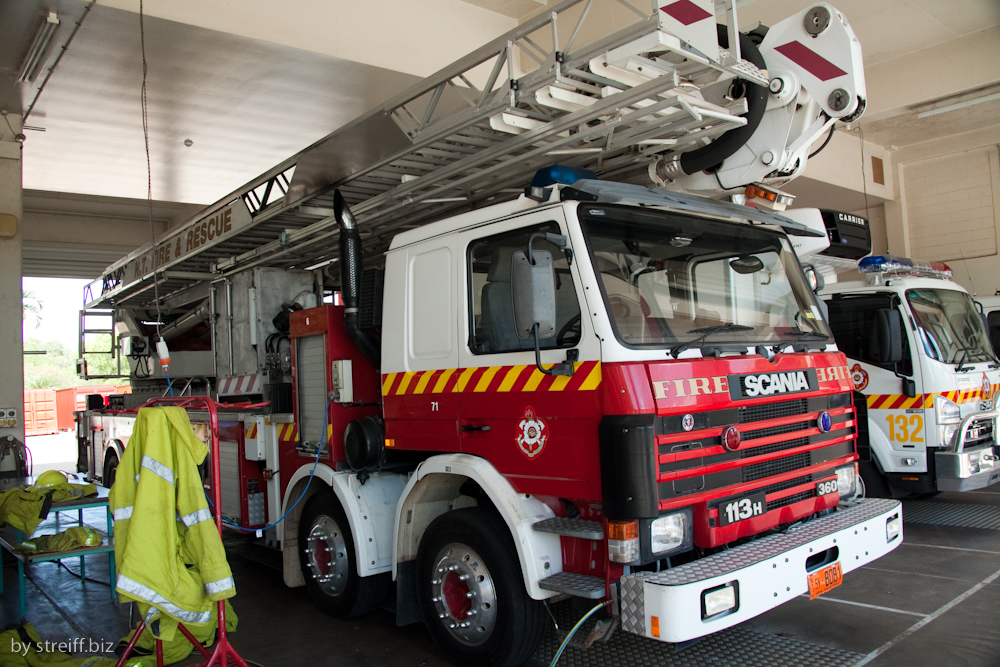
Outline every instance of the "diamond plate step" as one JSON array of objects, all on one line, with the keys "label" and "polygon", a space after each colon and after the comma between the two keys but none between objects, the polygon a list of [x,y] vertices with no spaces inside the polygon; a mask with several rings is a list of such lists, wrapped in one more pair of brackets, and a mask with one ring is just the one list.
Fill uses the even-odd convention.
[{"label": "diamond plate step", "polygon": [[555,517],[534,523],[532,527],[535,531],[552,533],[564,536],[593,540],[602,540],[604,536],[603,527],[600,522],[560,517]]},{"label": "diamond plate step", "polygon": [[565,572],[561,572],[542,579],[538,585],[543,589],[588,599],[601,599],[605,597],[605,581],[601,578],[579,574]]}]

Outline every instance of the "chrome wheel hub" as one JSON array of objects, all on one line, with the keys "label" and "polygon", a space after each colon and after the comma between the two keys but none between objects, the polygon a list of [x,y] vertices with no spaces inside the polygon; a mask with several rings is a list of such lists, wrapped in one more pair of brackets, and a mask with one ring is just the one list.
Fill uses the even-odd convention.
[{"label": "chrome wheel hub", "polygon": [[444,547],[437,555],[431,576],[432,601],[439,620],[449,633],[466,645],[480,645],[489,638],[495,626],[497,615],[495,586],[489,571],[479,555],[467,546],[453,543]]},{"label": "chrome wheel hub", "polygon": [[349,572],[349,563],[346,551],[346,543],[342,532],[335,520],[324,515],[315,520],[309,535],[305,551],[311,575],[323,592],[331,596],[337,596],[343,592],[347,584]]}]

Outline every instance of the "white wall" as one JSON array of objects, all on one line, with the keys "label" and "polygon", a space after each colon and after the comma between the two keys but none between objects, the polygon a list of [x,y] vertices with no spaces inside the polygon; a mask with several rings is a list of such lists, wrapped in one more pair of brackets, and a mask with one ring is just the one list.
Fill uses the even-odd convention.
[{"label": "white wall", "polygon": [[886,203],[885,210],[890,252],[920,259],[946,261],[953,270],[955,280],[980,296],[991,295],[1000,288],[1000,260],[997,250],[1000,245],[1000,164],[997,146],[1000,142],[1000,124],[984,130],[943,137],[902,148],[894,153],[895,168],[893,174],[899,194],[895,201]]},{"label": "white wall", "polygon": [[[0,408],[14,408],[17,412],[17,425],[13,427],[0,427],[0,438],[11,436],[24,442],[23,411],[23,347],[21,317],[21,265],[22,235],[21,144],[14,142],[11,134],[0,131],[0,214],[13,214],[18,221],[17,234],[12,238],[0,238],[0,307],[7,317],[0,318],[0,339],[3,345],[3,352],[0,356]],[[10,113],[6,117],[15,133],[20,131],[21,117]]]}]

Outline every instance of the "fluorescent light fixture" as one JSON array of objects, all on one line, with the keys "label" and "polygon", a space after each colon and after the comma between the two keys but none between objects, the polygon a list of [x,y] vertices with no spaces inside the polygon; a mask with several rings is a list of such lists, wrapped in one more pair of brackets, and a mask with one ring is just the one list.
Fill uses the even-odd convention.
[{"label": "fluorescent light fixture", "polygon": [[309,271],[321,268],[326,266],[338,260],[338,258],[332,258],[305,268],[304,270]]},{"label": "fluorescent light fixture", "polygon": [[434,203],[442,203],[463,202],[467,201],[467,197],[445,197],[441,198],[429,198],[422,201],[421,203],[433,204]]},{"label": "fluorescent light fixture", "polygon": [[554,149],[546,152],[547,155],[568,155],[579,154],[600,153],[605,149],[596,147],[594,148],[572,148]]},{"label": "fluorescent light fixture", "polygon": [[35,79],[44,63],[46,50],[60,22],[55,12],[49,12],[39,29],[22,63],[17,79],[17,83],[29,83]]},{"label": "fluorescent light fixture", "polygon": [[918,113],[916,118],[920,119],[959,109],[968,107],[989,101],[1000,99],[1000,93],[994,93],[985,96],[948,105],[941,107]]}]

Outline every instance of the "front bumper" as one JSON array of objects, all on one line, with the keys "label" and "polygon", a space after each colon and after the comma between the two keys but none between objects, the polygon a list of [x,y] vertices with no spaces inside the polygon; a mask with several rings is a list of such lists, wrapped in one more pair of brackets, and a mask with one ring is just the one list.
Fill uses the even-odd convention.
[{"label": "front bumper", "polygon": [[[886,523],[890,518],[902,515],[900,502],[888,499],[865,499],[857,505],[798,526],[787,533],[772,535],[691,563],[658,573],[643,572],[624,576],[621,581],[620,603],[621,625],[626,631],[667,642],[679,643],[717,632],[762,614],[808,591],[806,559],[836,546],[844,575],[895,549],[902,541],[902,532],[890,542],[886,542]],[[738,592],[737,608],[728,614],[702,620],[702,592],[735,582]]]},{"label": "front bumper", "polygon": [[972,450],[935,452],[936,487],[938,491],[950,491],[957,492],[981,489],[1000,481],[1000,467],[993,447],[983,447]]},{"label": "front bumper", "polygon": [[[959,429],[958,442],[953,450],[935,452],[936,487],[938,491],[967,491],[981,489],[1000,481],[1000,467],[995,446],[997,420],[1000,415],[997,410],[993,409],[970,414],[963,418]],[[973,435],[984,428],[989,429],[993,437],[984,442]]]}]

